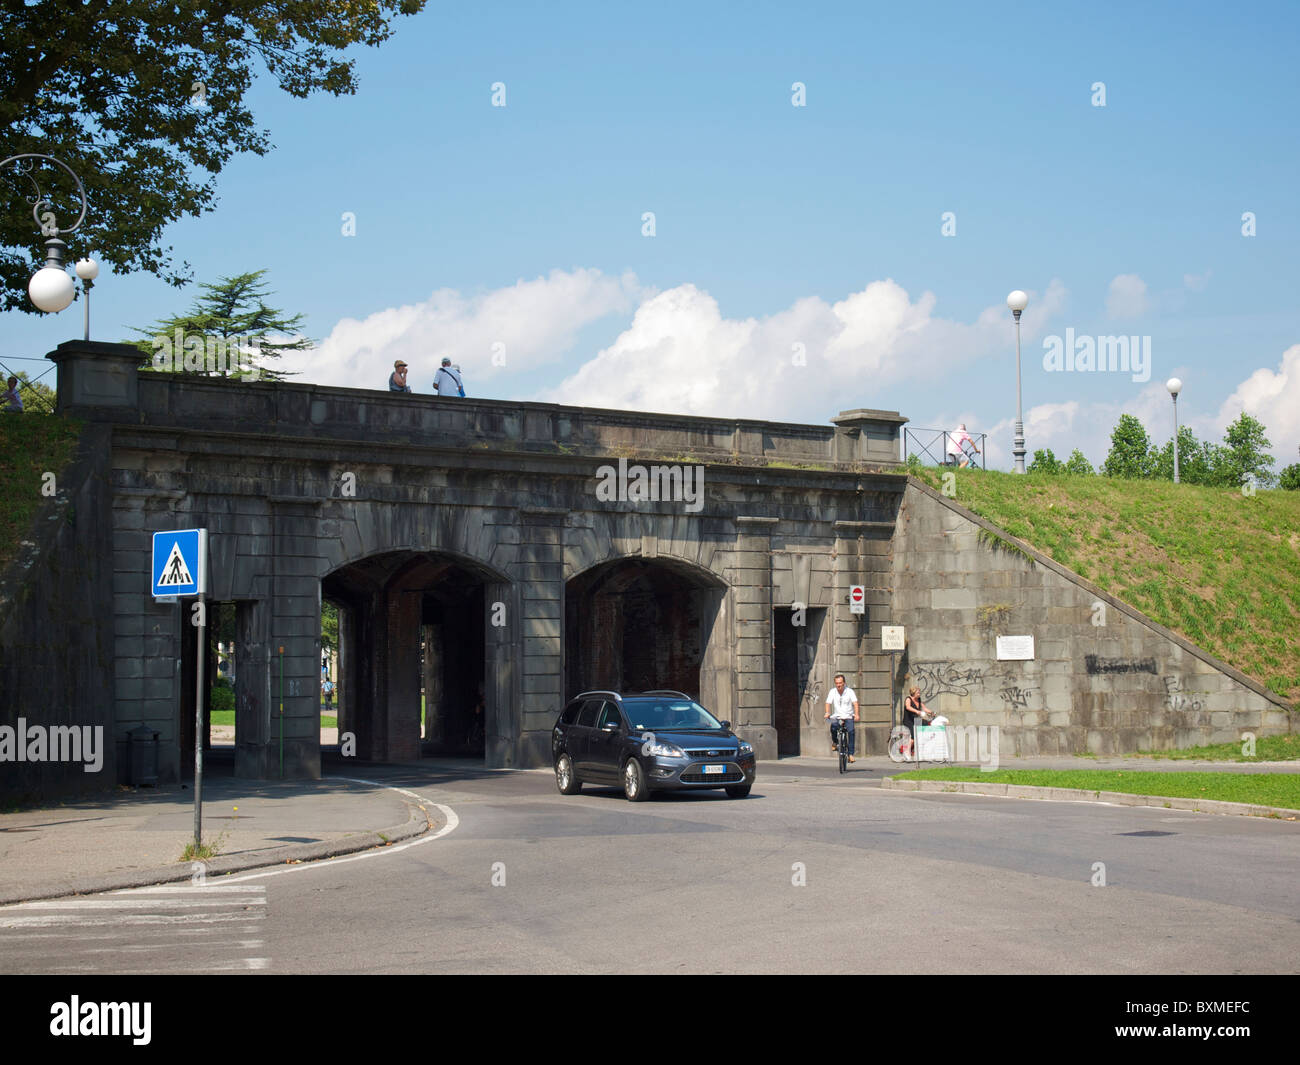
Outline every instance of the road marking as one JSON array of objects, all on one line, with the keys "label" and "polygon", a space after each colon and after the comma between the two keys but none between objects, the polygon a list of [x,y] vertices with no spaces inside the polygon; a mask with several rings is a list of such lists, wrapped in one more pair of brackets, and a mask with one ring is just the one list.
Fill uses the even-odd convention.
[{"label": "road marking", "polygon": [[414,800],[421,809],[431,806],[440,811],[447,823],[436,832],[420,836],[414,840],[381,848],[372,849],[351,856],[320,860],[293,866],[235,876],[222,877],[222,885],[230,885],[267,877],[323,869],[332,869],[342,864],[370,859],[396,853],[440,839],[456,829],[460,820],[452,808],[402,788],[359,778],[332,777],[328,779],[360,783],[395,791]]}]

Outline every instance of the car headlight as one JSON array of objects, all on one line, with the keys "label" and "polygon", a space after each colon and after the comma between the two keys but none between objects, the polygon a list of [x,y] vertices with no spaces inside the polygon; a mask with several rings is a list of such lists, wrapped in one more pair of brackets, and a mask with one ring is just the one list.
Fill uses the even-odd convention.
[{"label": "car headlight", "polygon": [[643,754],[652,757],[661,757],[684,758],[686,753],[676,745],[656,741],[643,745]]},{"label": "car headlight", "polygon": [[747,742],[741,741],[739,745],[739,754],[742,756],[751,755],[755,752],[753,746]]}]

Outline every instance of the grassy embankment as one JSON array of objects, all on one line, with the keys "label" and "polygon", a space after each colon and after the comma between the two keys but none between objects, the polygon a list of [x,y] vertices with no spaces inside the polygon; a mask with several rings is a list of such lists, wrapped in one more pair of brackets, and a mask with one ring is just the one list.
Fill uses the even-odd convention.
[{"label": "grassy embankment", "polygon": [[966,781],[1080,789],[1152,796],[1216,800],[1300,809],[1300,774],[1286,773],[1143,772],[1108,770],[1002,770],[986,772],[966,767],[945,767],[897,774],[898,779]]},{"label": "grassy embankment", "polygon": [[[1019,538],[1294,703],[1300,695],[1300,492],[1262,491],[1248,497],[1238,491],[1159,481],[1136,481],[1093,476],[1016,475],[991,471],[956,471],[955,501]],[[941,488],[942,468],[927,467],[910,471],[933,488]]]},{"label": "grassy embankment", "polygon": [[47,499],[42,493],[45,472],[53,472],[56,479],[72,459],[83,424],[79,421],[31,413],[17,414],[0,413],[0,501],[0,568],[16,558],[20,542],[30,533],[33,519],[39,507]]}]

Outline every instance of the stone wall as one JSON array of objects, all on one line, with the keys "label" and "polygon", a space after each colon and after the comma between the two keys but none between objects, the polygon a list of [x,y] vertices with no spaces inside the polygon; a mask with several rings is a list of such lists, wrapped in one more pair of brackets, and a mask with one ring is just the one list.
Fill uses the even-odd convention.
[{"label": "stone wall", "polygon": [[[998,726],[1003,755],[1107,754],[1241,741],[1244,732],[1270,736],[1292,730],[1287,704],[1255,682],[927,486],[910,479],[899,515],[894,554],[895,618],[906,627],[908,683],[919,686],[928,705],[948,717],[954,725]],[[1034,636],[1033,661],[998,661],[997,636]]]},{"label": "stone wall", "polygon": [[113,713],[114,639],[111,612],[113,582],[108,478],[110,429],[93,424],[84,428],[70,467],[56,472],[55,495],[43,504],[17,556],[0,577],[0,727],[29,729],[73,726],[102,730],[89,736],[102,761],[97,772],[85,772],[85,750],[80,761],[0,761],[0,794],[20,799],[112,788],[117,781],[119,740],[124,746],[126,723],[116,726]]}]

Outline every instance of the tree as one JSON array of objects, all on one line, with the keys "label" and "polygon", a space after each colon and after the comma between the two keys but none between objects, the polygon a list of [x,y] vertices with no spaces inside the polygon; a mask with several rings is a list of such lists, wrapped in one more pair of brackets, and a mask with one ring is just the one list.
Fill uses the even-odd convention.
[{"label": "tree", "polygon": [[283,311],[266,305],[265,297],[271,293],[262,281],[264,269],[199,285],[206,293],[194,299],[189,313],[158,321],[151,330],[134,330],[149,339],[134,342],[150,360],[149,368],[279,380],[287,376],[287,372],[268,369],[258,360],[278,358],[285,351],[311,350],[314,341],[295,334],[304,316],[283,317]]},{"label": "tree", "polygon": [[[1181,482],[1204,485],[1213,485],[1219,483],[1219,448],[1210,442],[1200,443],[1189,426],[1179,426],[1178,441],[1179,474]],[[1159,479],[1173,480],[1173,442],[1171,438],[1155,456],[1154,476]]]},{"label": "tree", "polygon": [[1153,475],[1155,460],[1148,435],[1140,420],[1129,414],[1123,414],[1112,434],[1110,451],[1102,468],[1103,475],[1114,477],[1148,478]]},{"label": "tree", "polygon": [[1279,488],[1286,490],[1293,491],[1300,490],[1300,463],[1294,463],[1282,469],[1279,479]]},{"label": "tree", "polygon": [[1221,457],[1221,482],[1234,486],[1241,485],[1250,474],[1260,486],[1266,487],[1275,479],[1271,469],[1275,459],[1265,450],[1272,446],[1265,436],[1266,429],[1261,423],[1244,412],[1226,429]]},{"label": "tree", "polygon": [[[84,222],[69,241],[71,259],[94,249],[119,272],[148,271],[179,287],[189,280],[189,264],[176,267],[159,237],[170,222],[214,210],[216,177],[235,153],[265,154],[272,146],[244,102],[256,69],[264,67],[286,93],[302,98],[320,90],[335,95],[356,93],[355,60],[344,56],[352,45],[378,46],[392,35],[391,16],[419,13],[425,0],[272,0],[254,4],[241,0],[29,0],[24,4],[5,4],[0,24],[0,159],[28,151],[58,156],[84,181],[91,207]],[[7,169],[0,185],[0,310],[35,311],[25,296],[31,270],[43,263],[42,241],[21,196],[28,188]],[[45,164],[41,186],[51,197],[59,224],[71,225],[75,190],[67,176]]]},{"label": "tree", "polygon": [[1028,473],[1045,473],[1051,475],[1058,475],[1065,472],[1065,465],[1057,459],[1051,449],[1039,449],[1034,452],[1032,461],[1027,469]]},{"label": "tree", "polygon": [[1077,447],[1071,454],[1065,465],[1065,472],[1070,475],[1083,476],[1095,476],[1095,471],[1091,464]]}]

